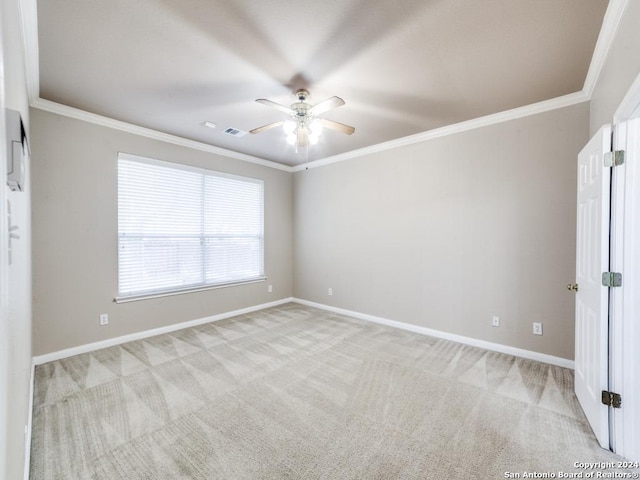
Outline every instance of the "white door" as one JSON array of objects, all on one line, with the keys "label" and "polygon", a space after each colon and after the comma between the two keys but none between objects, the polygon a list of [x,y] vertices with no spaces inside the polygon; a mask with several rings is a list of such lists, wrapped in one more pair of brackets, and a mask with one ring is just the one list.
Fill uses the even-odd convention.
[{"label": "white door", "polygon": [[578,156],[577,233],[576,282],[579,288],[576,292],[575,359],[575,392],[598,441],[603,448],[609,449],[609,408],[601,403],[601,390],[608,390],[608,288],[602,285],[602,273],[609,270],[609,220],[610,192],[610,169],[604,167],[603,161],[604,153],[611,150],[611,125],[604,125],[583,149]]},{"label": "white door", "polygon": [[622,286],[611,290],[610,303],[610,389],[622,396],[622,407],[612,411],[610,428],[613,432],[611,450],[631,461],[640,462],[640,377],[640,321],[640,297],[638,293],[640,286],[640,244],[640,81],[637,81],[636,110],[624,117],[626,121],[618,121],[615,127],[614,147],[625,152],[625,163],[616,167],[612,173],[611,269],[622,274]]}]

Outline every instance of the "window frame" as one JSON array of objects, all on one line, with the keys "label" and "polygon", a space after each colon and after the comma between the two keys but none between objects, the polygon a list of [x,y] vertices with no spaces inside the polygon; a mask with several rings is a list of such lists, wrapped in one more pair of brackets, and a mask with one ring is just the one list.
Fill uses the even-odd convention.
[{"label": "window frame", "polygon": [[[265,240],[264,227],[265,193],[264,179],[243,176],[175,162],[171,162],[120,152],[117,157],[116,176],[117,192],[116,196],[117,212],[116,216],[117,228],[117,294],[113,301],[117,303],[122,303],[152,298],[162,297],[256,283],[263,282],[267,279],[265,272]],[[205,204],[204,199],[200,202],[201,231],[196,237],[200,239],[202,247],[199,261],[202,274],[199,283],[183,287],[172,287],[152,289],[131,293],[122,293],[121,288],[121,239],[127,238],[121,231],[120,223],[121,219],[120,202],[120,160],[195,173],[204,176],[209,176],[240,181],[259,185],[261,197],[260,206],[260,233],[258,237],[260,246],[259,275],[225,281],[207,283],[205,271],[205,247],[203,242],[220,235],[204,233],[204,218]],[[173,238],[194,238],[193,233],[183,235],[166,235]],[[148,238],[159,237],[158,235],[147,235]],[[145,234],[140,234],[141,238],[145,238]]]}]

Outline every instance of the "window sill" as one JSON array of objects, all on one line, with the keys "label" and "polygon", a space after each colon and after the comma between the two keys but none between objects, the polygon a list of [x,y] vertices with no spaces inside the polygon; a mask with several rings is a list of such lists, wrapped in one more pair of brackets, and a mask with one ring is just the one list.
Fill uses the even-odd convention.
[{"label": "window sill", "polygon": [[187,288],[153,293],[149,293],[122,297],[115,297],[113,301],[117,304],[164,297],[198,292],[216,289],[238,286],[262,282],[266,281],[267,277],[262,276],[254,279],[221,284],[210,285]]}]

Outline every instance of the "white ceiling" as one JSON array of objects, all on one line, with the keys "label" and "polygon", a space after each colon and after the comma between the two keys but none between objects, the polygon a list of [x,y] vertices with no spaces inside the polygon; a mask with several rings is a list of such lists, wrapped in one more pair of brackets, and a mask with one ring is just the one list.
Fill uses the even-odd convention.
[{"label": "white ceiling", "polygon": [[[433,129],[581,91],[585,81],[608,1],[602,0],[336,0],[315,1],[301,0],[38,0],[38,17],[40,98],[126,122],[287,165],[297,165],[307,160],[305,152],[287,144],[281,128],[239,138],[222,133],[227,126],[246,131],[284,118],[279,112],[253,101],[262,97],[287,105],[294,102],[293,90],[305,86],[311,93],[310,103],[317,103],[334,94],[343,98],[347,104],[322,116],[357,127],[352,136],[326,130],[318,144],[308,149],[308,161],[324,158]],[[212,130],[201,125],[206,119],[219,126]]]}]

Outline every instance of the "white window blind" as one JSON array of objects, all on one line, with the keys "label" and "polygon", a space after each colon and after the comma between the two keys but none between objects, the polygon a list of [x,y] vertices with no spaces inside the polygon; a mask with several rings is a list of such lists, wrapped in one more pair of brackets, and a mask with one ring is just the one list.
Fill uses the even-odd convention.
[{"label": "white window blind", "polygon": [[264,278],[263,200],[263,184],[261,180],[224,174],[212,171],[120,154],[118,158],[118,226],[119,298],[144,296],[259,280]]}]

